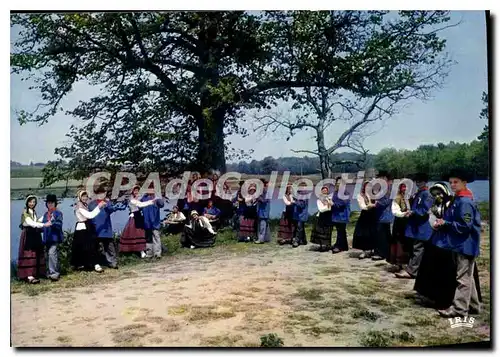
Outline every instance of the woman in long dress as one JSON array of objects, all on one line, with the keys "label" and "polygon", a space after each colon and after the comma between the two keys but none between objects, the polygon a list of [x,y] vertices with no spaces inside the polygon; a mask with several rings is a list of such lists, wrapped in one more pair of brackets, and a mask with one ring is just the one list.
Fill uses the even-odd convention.
[{"label": "woman in long dress", "polygon": [[26,199],[24,208],[21,217],[21,222],[20,226],[22,230],[20,238],[19,249],[17,264],[17,277],[20,279],[32,284],[40,283],[39,278],[46,275],[46,267],[44,247],[42,240],[41,228],[50,226],[51,222],[43,223],[41,221],[43,217],[38,218],[35,209],[37,202],[36,196],[29,195]]},{"label": "woman in long dress", "polygon": [[398,271],[402,271],[404,265],[408,264],[410,251],[413,243],[405,236],[405,232],[408,220],[410,205],[408,200],[405,196],[406,192],[406,184],[400,184],[396,198],[393,200],[391,209],[394,216],[395,217],[393,225],[392,238],[390,242],[390,252],[387,261],[397,267]]},{"label": "woman in long dress", "polygon": [[98,204],[92,211],[89,211],[88,206],[88,193],[84,190],[77,193],[78,201],[75,207],[75,213],[76,219],[75,232],[73,238],[71,256],[71,265],[78,269],[84,268],[89,270],[93,269],[98,273],[104,272],[99,264],[98,248],[98,244],[95,227],[92,221],[100,212],[100,211],[107,203],[103,201]]},{"label": "woman in long dress", "polygon": [[320,245],[319,252],[325,252],[331,250],[332,240],[332,214],[331,209],[333,204],[332,200],[329,196],[329,192],[328,187],[324,186],[321,190],[321,194],[317,201],[318,214],[317,219],[313,227],[310,242],[316,244]]},{"label": "woman in long dress", "polygon": [[132,252],[140,254],[141,258],[145,258],[147,256],[145,252],[146,248],[146,236],[144,228],[144,218],[141,211],[142,208],[152,205],[156,202],[154,199],[143,202],[140,201],[139,193],[140,187],[136,185],[133,188],[129,202],[130,216],[128,221],[120,237],[120,245],[119,252],[131,253]]},{"label": "woman in long dress", "polygon": [[240,222],[238,240],[242,242],[249,242],[254,241],[257,237],[257,197],[252,197],[256,191],[256,187],[251,186],[248,191],[248,195],[246,195],[245,200],[245,209],[243,215],[240,219]]},{"label": "woman in long dress", "polygon": [[359,259],[369,258],[372,254],[375,247],[377,230],[376,231],[377,224],[375,206],[374,201],[370,199],[370,198],[366,192],[366,187],[370,181],[365,181],[362,186],[361,191],[356,199],[361,210],[361,213],[356,224],[353,239],[353,248],[362,250],[363,251],[359,257]]},{"label": "woman in long dress", "polygon": [[283,197],[283,201],[285,205],[279,224],[279,227],[277,237],[278,244],[282,245],[285,244],[291,244],[293,236],[293,229],[294,225],[293,218],[294,206],[295,200],[293,196],[292,189],[292,185],[288,184],[286,188],[285,194]]},{"label": "woman in long dress", "polygon": [[[426,245],[414,286],[418,296],[424,304],[432,306],[438,309],[444,309],[450,306],[454,297],[457,284],[456,277],[456,262],[453,256],[453,251],[441,248],[435,245],[437,235],[434,233],[430,240]],[[450,190],[445,182],[438,182],[429,189],[430,194],[434,197],[434,202],[431,208],[430,219],[431,226],[435,229],[433,224],[436,220],[444,217],[445,211],[449,209],[453,197]],[[480,301],[482,300],[480,291],[478,270],[476,265],[474,271],[474,279],[476,283],[476,288]]]}]

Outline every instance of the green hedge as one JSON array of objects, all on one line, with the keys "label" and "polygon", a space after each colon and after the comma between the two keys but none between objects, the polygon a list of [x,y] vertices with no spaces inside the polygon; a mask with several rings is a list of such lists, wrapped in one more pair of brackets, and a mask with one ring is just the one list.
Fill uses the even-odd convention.
[{"label": "green hedge", "polygon": [[489,222],[490,218],[490,206],[489,202],[479,202],[478,206],[479,212],[480,210],[481,219],[482,221],[486,221]]}]

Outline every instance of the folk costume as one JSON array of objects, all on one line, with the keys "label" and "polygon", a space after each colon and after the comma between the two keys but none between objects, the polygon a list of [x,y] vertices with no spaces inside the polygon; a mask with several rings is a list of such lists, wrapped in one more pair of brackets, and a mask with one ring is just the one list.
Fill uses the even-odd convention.
[{"label": "folk costume", "polygon": [[332,213],[331,211],[333,203],[331,198],[327,195],[322,194],[316,201],[318,210],[317,219],[314,224],[312,230],[310,242],[316,244],[320,245],[319,251],[321,252],[330,251],[332,244]]},{"label": "folk costume", "polygon": [[357,201],[361,211],[360,215],[356,223],[353,238],[353,243],[352,245],[354,249],[359,249],[363,251],[359,257],[361,259],[371,256],[376,245],[377,227],[377,219],[375,207],[375,201],[369,198],[365,191],[366,186],[369,182],[365,180],[361,193],[357,196]]},{"label": "folk costume", "polygon": [[425,183],[410,199],[411,211],[405,233],[406,236],[413,241],[410,253],[410,258],[407,266],[405,272],[396,274],[397,277],[402,278],[414,278],[417,276],[419,268],[426,245],[425,243],[429,240],[432,234],[432,229],[429,222],[429,212],[434,200],[429,191],[427,185],[428,178],[426,174],[419,174],[415,175],[414,181]]},{"label": "folk costume", "polygon": [[249,189],[249,195],[245,199],[245,206],[243,214],[240,218],[238,240],[241,242],[250,242],[255,240],[257,236],[257,199],[251,195],[255,193],[255,189]]},{"label": "folk costume", "polygon": [[[50,194],[46,196],[46,203],[48,210],[44,214],[42,218],[42,223],[51,222],[51,225],[43,228],[43,242],[47,249],[48,263],[48,278],[54,281],[58,280],[60,276],[60,271],[58,251],[58,245],[63,242],[64,237],[62,228],[63,224],[63,215],[61,211],[57,210],[57,199],[56,195]],[[48,208],[48,204],[49,202],[54,204],[54,208]]]},{"label": "folk costume", "polygon": [[210,207],[210,203],[208,206],[204,208],[203,212],[203,216],[207,217],[207,218],[213,227],[220,227],[221,223],[220,219],[222,213],[220,209],[216,207],[212,204]]},{"label": "folk costume", "polygon": [[172,212],[168,215],[166,220],[165,223],[165,227],[166,233],[171,234],[178,234],[182,232],[184,228],[184,226],[186,219],[185,215],[180,211],[176,211],[178,212]]},{"label": "folk costume", "polygon": [[266,197],[268,191],[268,187],[264,187],[262,194],[257,198],[257,214],[258,234],[258,238],[255,243],[259,244],[271,241],[271,235],[269,223],[271,200]]},{"label": "folk costume", "polygon": [[307,241],[305,231],[305,224],[308,220],[309,216],[308,209],[309,201],[306,199],[296,199],[294,206],[294,213],[293,217],[294,223],[294,236],[292,242],[292,247],[296,248],[300,245],[307,245]]},{"label": "folk costume", "polygon": [[407,211],[408,213],[410,207],[409,200],[406,198],[404,193],[400,190],[394,200],[393,200],[391,209],[394,216],[394,220],[391,239],[389,256],[387,261],[392,264],[398,266],[401,271],[404,265],[408,264],[409,258],[409,254],[411,250],[412,241],[406,237],[405,233],[408,220]]},{"label": "folk costume", "polygon": [[[449,208],[444,213],[443,218],[444,224],[438,227],[435,242],[437,247],[452,251],[453,257],[456,264],[456,288],[452,303],[446,310],[439,310],[440,316],[447,317],[466,316],[470,314],[478,314],[480,311],[480,292],[478,279],[474,275],[476,269],[476,265],[475,261],[480,252],[480,244],[481,222],[480,213],[471,191],[466,186],[463,190],[455,192]],[[467,183],[473,182],[473,178],[468,173],[461,170],[452,170],[447,178],[457,178]]]},{"label": "folk costume", "polygon": [[72,245],[71,260],[71,265],[76,268],[93,269],[98,272],[102,272],[102,269],[99,263],[97,238],[95,227],[92,221],[101,211],[98,205],[91,211],[90,211],[86,202],[82,201],[82,197],[88,193],[85,191],[81,191],[77,194],[78,200],[75,206],[75,210],[76,222]]},{"label": "folk costume", "polygon": [[[140,253],[142,258],[146,258],[146,236],[144,228],[144,218],[142,212],[142,208],[155,204],[153,200],[149,200],[145,202],[141,202],[140,199],[132,194],[132,195],[129,201],[129,206],[130,214],[129,219],[120,237],[119,250],[120,252],[131,253],[131,252]],[[132,191],[133,191],[140,186],[135,186]]]},{"label": "folk costume", "polygon": [[[30,283],[39,283],[39,278],[46,276],[46,268],[45,255],[41,231],[44,225],[41,221],[43,218],[38,218],[35,209],[37,201],[36,196],[30,195],[26,198],[25,207],[22,213],[20,226],[22,230],[19,245],[19,251],[17,263],[17,277]],[[35,206],[29,209],[28,201],[35,200]]]},{"label": "folk costume", "polygon": [[293,229],[294,225],[293,216],[295,200],[292,194],[288,193],[283,196],[283,201],[285,205],[279,224],[278,232],[277,237],[278,244],[282,245],[283,244],[291,244],[293,236]]},{"label": "folk costume", "polygon": [[243,184],[243,182],[240,182],[240,187],[235,195],[232,200],[233,206],[233,213],[234,211],[233,220],[233,230],[237,232],[237,239],[239,239],[239,235],[240,225],[241,218],[244,214],[246,206],[245,204],[245,200],[243,196],[241,191],[241,187]]},{"label": "folk costume", "polygon": [[333,225],[335,226],[337,233],[337,238],[332,250],[333,254],[348,250],[348,245],[346,228],[350,218],[350,199],[343,199],[339,197],[339,192],[340,191],[336,190],[333,195],[332,200],[333,204],[331,213]]},{"label": "folk costume", "polygon": [[181,237],[181,246],[192,249],[199,248],[204,248],[213,246],[215,243],[216,233],[213,229],[209,221],[206,217],[199,215],[197,211],[192,211],[190,215],[191,219],[189,224],[185,225],[183,234]]},{"label": "folk costume", "polygon": [[390,198],[391,189],[389,185],[386,194],[375,202],[375,207],[377,226],[377,230],[375,240],[374,255],[372,256],[372,260],[380,260],[387,259],[390,250],[389,243],[391,240],[391,227],[394,217],[392,213],[392,201]]},{"label": "folk costume", "polygon": [[96,231],[96,235],[99,243],[102,243],[104,256],[102,257],[108,267],[113,268],[117,268],[117,251],[114,239],[114,234],[111,219],[111,215],[115,212],[125,210],[127,206],[126,202],[118,202],[114,203],[109,200],[97,199],[91,201],[88,206],[89,210],[91,211],[97,207],[100,202],[106,202],[106,206],[102,207],[98,215],[92,219]]},{"label": "folk costume", "polygon": [[165,202],[161,197],[157,198],[152,194],[147,194],[142,197],[141,202],[144,203],[152,200],[154,203],[142,208],[142,212],[144,220],[144,227],[146,239],[146,254],[148,257],[161,258],[162,248],[161,250],[160,229],[161,224],[160,217],[160,209],[164,207]]}]

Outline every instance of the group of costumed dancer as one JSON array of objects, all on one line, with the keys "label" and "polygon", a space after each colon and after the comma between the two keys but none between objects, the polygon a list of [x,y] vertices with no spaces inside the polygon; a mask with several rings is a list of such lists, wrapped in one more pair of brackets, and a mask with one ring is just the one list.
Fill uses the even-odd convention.
[{"label": "group of costumed dancer", "polygon": [[[427,175],[421,172],[412,176],[418,190],[408,199],[405,183],[400,184],[396,198],[390,198],[392,179],[387,172],[379,172],[378,178],[386,181],[388,189],[382,196],[367,192],[369,181],[365,181],[357,198],[361,213],[355,225],[352,247],[361,251],[358,259],[386,260],[396,267],[395,278],[415,280],[414,289],[420,302],[435,307],[443,317],[465,316],[480,313],[481,296],[477,266],[474,261],[479,254],[481,224],[480,215],[472,193],[466,185],[474,180],[470,174],[461,170],[452,170],[447,176],[451,190],[446,182],[438,182],[429,188]],[[180,240],[183,247],[194,248],[210,247],[215,244],[216,229],[231,220],[239,242],[267,243],[271,241],[270,218],[271,199],[267,197],[268,181],[261,179],[264,187],[261,195],[255,196],[257,185],[250,185],[246,196],[242,193],[243,180],[239,184],[240,188],[232,200],[223,199],[213,194],[206,200],[199,200],[191,194],[191,186],[199,177],[195,177],[188,185],[187,198],[178,200],[170,215],[162,222],[160,218],[160,210],[165,203],[163,198],[155,195],[155,190],[148,190],[141,198],[138,185],[134,187],[128,200],[114,203],[109,198],[90,200],[87,191],[79,191],[75,209],[76,223],[71,252],[71,265],[77,269],[88,269],[102,272],[101,261],[111,268],[117,268],[117,254],[110,217],[113,212],[130,208],[130,217],[120,237],[118,252],[139,254],[143,258],[161,258],[160,229],[163,223],[166,232],[174,234],[182,233]],[[35,196],[28,196],[21,218],[22,231],[19,249],[17,276],[31,283],[38,283],[41,276],[57,281],[60,277],[57,247],[63,241],[62,214],[57,208],[57,197],[49,194],[46,199],[46,212],[39,219],[35,210],[37,200]],[[323,187],[316,201],[318,211],[313,224],[310,242],[318,245],[320,252],[340,253],[349,250],[346,229],[351,215],[350,200],[338,196],[342,178],[337,178],[332,196],[327,186]],[[309,202],[305,185],[299,185],[295,194],[289,184],[283,197],[284,206],[277,235],[278,245],[290,244],[293,248],[307,244],[305,226],[309,219]],[[332,245],[333,227],[337,233],[336,242]],[[106,194],[106,188],[100,187],[96,193]],[[229,187],[224,184],[224,192],[230,193]],[[200,185],[201,194],[207,188]],[[99,243],[104,247],[99,255]]]},{"label": "group of costumed dancer", "polygon": [[[447,318],[479,313],[481,298],[478,270],[475,260],[479,254],[481,226],[480,214],[471,191],[467,187],[467,183],[473,182],[473,176],[462,170],[451,170],[446,177],[454,194],[450,193],[447,182],[437,182],[429,190],[427,174],[421,173],[414,174],[413,179],[418,189],[408,198],[405,183],[400,184],[395,198],[391,200],[392,180],[388,172],[379,172],[377,178],[385,180],[388,188],[386,193],[376,199],[370,198],[379,196],[374,189],[371,196],[366,189],[370,181],[365,181],[357,200],[361,212],[355,226],[352,247],[361,251],[357,259],[385,260],[393,265],[396,271],[394,277],[401,279],[414,279],[418,302],[436,308],[440,315]],[[333,193],[330,197],[329,186],[322,187],[321,194],[316,200],[317,210],[309,242],[319,245],[319,252],[331,252],[335,254],[348,250],[346,229],[350,216],[350,200],[339,197],[341,178],[337,178]],[[277,240],[279,244],[290,244],[294,247],[307,244],[304,225],[309,221],[308,200],[294,198],[306,194],[304,185],[300,186],[295,196],[290,185],[283,196],[284,208],[278,229]],[[268,241],[266,230],[269,218],[269,200],[265,199],[266,187],[259,198],[252,198],[253,190],[249,190],[247,198],[239,190],[236,199],[239,204],[237,213],[240,217],[239,240],[260,243]],[[333,227],[337,233],[336,242],[332,245]]]},{"label": "group of costumed dancer", "polygon": [[[227,206],[233,207],[231,200],[223,200],[213,192],[210,199],[203,201],[191,194],[191,185],[201,177],[193,174],[193,179],[189,181],[186,200],[178,200],[178,206],[174,206],[171,214],[162,222],[160,218],[160,210],[165,204],[164,198],[156,195],[155,190],[149,189],[144,195],[140,195],[140,186],[134,186],[130,193],[130,197],[122,202],[109,200],[109,192],[102,184],[94,193],[106,197],[90,200],[87,190],[80,190],[77,194],[77,201],[74,207],[76,222],[72,243],[70,264],[76,269],[92,270],[103,272],[102,264],[111,268],[118,269],[117,252],[125,254],[137,254],[144,258],[161,258],[162,248],[160,231],[162,224],[168,234],[182,233],[181,246],[193,249],[214,246],[216,234],[213,226],[217,227],[227,221]],[[45,200],[47,211],[42,217],[38,217],[35,208],[37,204],[37,196],[29,195],[26,199],[21,219],[21,232],[17,268],[17,277],[30,283],[35,284],[40,282],[39,277],[46,277],[56,282],[60,277],[57,245],[63,242],[63,214],[57,208],[58,201],[56,195],[48,194]],[[118,248],[115,244],[111,216],[114,212],[128,209],[131,216],[121,233]],[[200,184],[199,193],[203,194],[206,187]],[[179,204],[184,210],[191,210],[186,215],[178,208]],[[214,206],[213,202],[221,203],[222,210]],[[226,184],[223,188],[227,194],[229,188]],[[47,274],[46,253],[48,257],[48,272]],[[190,218],[186,225],[186,216]],[[102,243],[102,255],[99,247]]]}]

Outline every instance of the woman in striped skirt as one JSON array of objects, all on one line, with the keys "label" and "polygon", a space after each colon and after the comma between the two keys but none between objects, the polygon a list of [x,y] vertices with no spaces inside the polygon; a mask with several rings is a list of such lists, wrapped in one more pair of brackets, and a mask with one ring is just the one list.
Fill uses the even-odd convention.
[{"label": "woman in striped skirt", "polygon": [[250,242],[256,239],[257,235],[257,197],[251,197],[256,191],[256,187],[252,186],[248,189],[248,194],[245,198],[245,209],[243,214],[240,218],[240,227],[238,235],[238,241],[243,242]]},{"label": "woman in striped skirt", "polygon": [[37,200],[35,196],[30,195],[26,198],[25,207],[21,216],[21,226],[22,231],[20,239],[17,266],[17,277],[32,284],[39,283],[39,278],[46,275],[46,267],[44,247],[42,240],[41,228],[50,226],[51,222],[41,223],[42,217],[38,218],[35,211]]},{"label": "woman in striped skirt", "polygon": [[133,187],[129,202],[130,216],[128,221],[120,237],[120,246],[119,251],[122,253],[139,253],[142,259],[146,257],[146,237],[144,227],[144,218],[140,209],[154,204],[155,200],[150,200],[143,202],[140,201],[139,193],[140,187],[137,185]]},{"label": "woman in striped skirt", "polygon": [[328,196],[329,192],[328,187],[324,186],[321,190],[321,196],[317,200],[318,215],[312,231],[311,238],[311,243],[320,245],[319,252],[325,252],[331,250],[332,238],[332,214],[331,209],[333,204],[332,199]]},{"label": "woman in striped skirt", "polygon": [[75,209],[76,222],[72,245],[71,260],[71,265],[78,269],[84,268],[89,270],[92,269],[99,273],[104,272],[99,264],[98,245],[95,227],[92,221],[100,212],[103,207],[107,205],[107,202],[103,201],[98,204],[92,211],[89,211],[88,206],[88,196],[87,192],[83,190],[77,194],[78,200]]},{"label": "woman in striped skirt", "polygon": [[292,192],[292,185],[287,185],[285,194],[283,198],[285,205],[283,213],[279,223],[279,228],[277,238],[278,244],[282,245],[285,244],[291,244],[293,236],[293,229],[294,225],[293,221],[294,203],[295,201]]},{"label": "woman in striped skirt", "polygon": [[406,190],[406,185],[402,183],[399,187],[397,196],[392,203],[392,212],[395,217],[393,225],[392,236],[390,244],[390,249],[389,256],[387,259],[388,262],[397,267],[399,273],[402,271],[404,265],[408,264],[409,258],[409,252],[411,251],[412,243],[405,235],[406,225],[407,227],[410,205],[408,200],[405,196]]}]

